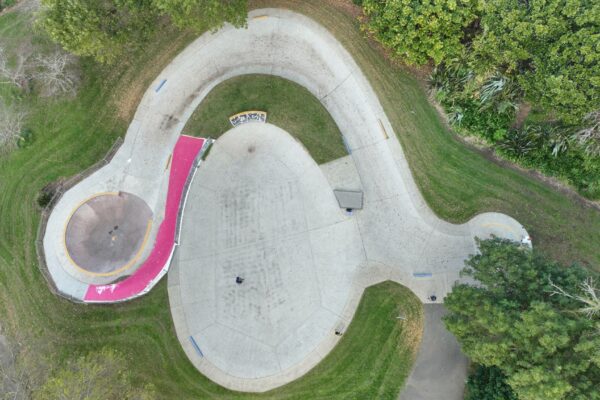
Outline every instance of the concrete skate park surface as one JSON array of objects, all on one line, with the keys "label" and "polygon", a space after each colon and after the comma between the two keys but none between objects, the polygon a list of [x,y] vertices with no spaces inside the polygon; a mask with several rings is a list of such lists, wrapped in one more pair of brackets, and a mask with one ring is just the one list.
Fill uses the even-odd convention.
[{"label": "concrete skate park surface", "polygon": [[[115,169],[104,168],[66,192],[54,208],[45,231],[44,246],[47,266],[55,285],[60,292],[75,301],[108,303],[128,300],[147,293],[167,271],[174,250],[176,229],[180,207],[188,179],[192,178],[200,156],[208,143],[205,139],[186,136],[180,136],[170,154],[165,169],[168,173],[162,176],[167,186],[165,207],[161,209],[156,204],[153,212],[141,197],[120,190],[129,186],[102,173],[115,173]],[[95,187],[86,185],[90,181],[104,179],[104,186],[119,192],[90,194]],[[93,284],[93,280],[114,279],[123,275],[123,271],[129,275],[117,283]],[[151,232],[153,214],[159,228],[150,246],[146,246]],[[63,212],[81,198],[85,198],[70,215]],[[63,231],[57,215],[66,217]],[[149,255],[144,258],[139,256],[149,249]],[[126,170],[117,171],[118,175],[126,175]],[[126,262],[125,266],[114,268]]]},{"label": "concrete skate park surface", "polygon": [[[351,57],[325,29],[303,16],[288,11],[268,9],[251,12],[247,29],[226,28],[199,38],[175,59],[162,75],[176,89],[195,88],[196,105],[217,82],[244,73],[276,74],[305,86],[322,102],[339,126],[351,155],[319,168],[287,134],[271,125],[251,124],[232,130],[216,142],[192,187],[181,237],[180,248],[169,276],[169,295],[176,332],[189,358],[202,373],[227,388],[244,391],[265,391],[292,381],[314,367],[338,342],[335,330],[349,325],[364,288],[390,278],[409,287],[426,303],[432,294],[440,303],[458,279],[465,257],[476,252],[474,236],[487,237],[492,233],[516,240],[528,235],[514,219],[498,213],[481,214],[465,225],[452,225],[436,218],[425,204],[413,180],[398,141],[372,89]],[[338,207],[332,189],[364,190],[365,208],[348,217]],[[246,279],[240,286],[234,281],[237,275]]]},{"label": "concrete skate park surface", "polygon": [[[319,167],[287,133],[269,124],[247,124],[234,129],[218,140],[191,187],[179,244],[169,276],[169,299],[177,335],[189,359],[205,376],[230,389],[245,391],[266,391],[297,379],[324,358],[340,339],[333,332],[349,325],[365,287],[390,279],[409,287],[426,303],[433,294],[440,303],[458,279],[466,257],[476,251],[474,237],[499,236],[519,240],[528,235],[518,222],[505,215],[486,212],[463,225],[451,225],[437,218],[426,205],[413,180],[399,142],[373,90],[352,58],[327,30],[302,15],[283,10],[265,9],[250,12],[247,29],[226,28],[201,36],[172,61],[146,92],[127,134],[125,142],[111,163],[64,195],[50,217],[47,232],[59,232],[75,205],[92,194],[107,191],[116,186],[143,198],[155,214],[164,209],[167,164],[182,127],[196,107],[215,85],[234,76],[253,73],[278,75],[303,85],[321,101],[339,126],[351,155]],[[338,206],[332,189],[363,190],[364,209],[347,216]],[[47,233],[43,241],[48,263],[59,276],[77,274],[62,267],[65,256]],[[69,279],[63,289],[78,292]],[[241,286],[234,282],[239,274],[245,279]],[[157,237],[154,223],[150,238]]]}]

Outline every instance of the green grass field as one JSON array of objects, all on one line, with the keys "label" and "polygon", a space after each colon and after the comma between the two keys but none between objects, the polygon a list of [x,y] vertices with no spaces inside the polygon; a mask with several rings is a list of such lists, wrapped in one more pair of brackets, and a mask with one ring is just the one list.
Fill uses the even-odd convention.
[{"label": "green grass field", "polygon": [[216,86],[200,104],[188,121],[182,133],[197,136],[209,136],[215,139],[231,128],[228,117],[239,112],[251,110],[259,110],[268,112],[267,121],[284,129],[303,144],[318,164],[324,163],[347,155],[338,127],[324,107],[307,89],[291,81],[278,77],[263,75],[246,75],[230,79]]},{"label": "green grass field", "polygon": [[[67,359],[107,346],[125,354],[136,383],[153,382],[162,398],[291,398],[322,397],[345,388],[338,398],[350,399],[389,398],[410,365],[401,358],[403,348],[413,348],[417,326],[407,329],[388,320],[390,310],[400,306],[421,315],[416,300],[401,289],[383,285],[366,293],[355,320],[340,345],[325,362],[305,378],[278,391],[259,397],[228,392],[203,378],[187,360],[175,336],[169,312],[166,285],[163,280],[148,296],[130,303],[108,307],[75,305],[52,296],[38,270],[34,242],[40,216],[35,199],[43,186],[60,178],[73,175],[101,159],[117,137],[123,135],[144,91],[162,69],[194,36],[164,28],[142,52],[111,67],[101,67],[85,61],[81,64],[85,80],[78,96],[70,100],[48,101],[25,96],[22,100],[30,108],[29,123],[35,137],[29,146],[0,161],[0,321],[14,339],[25,344],[21,361],[42,375],[50,365],[60,366]],[[578,260],[597,270],[600,265],[600,213],[524,174],[488,161],[484,155],[463,145],[444,127],[417,79],[399,67],[393,65],[363,36],[354,17],[324,1],[261,0],[251,2],[251,6],[286,6],[311,16],[336,35],[363,69],[376,91],[401,141],[417,182],[429,204],[442,217],[460,223],[478,212],[491,211],[505,212],[522,221],[533,235],[535,246],[562,261]],[[0,17],[0,37],[4,40],[20,17],[11,13]],[[5,89],[0,89],[0,96],[14,96]]]}]

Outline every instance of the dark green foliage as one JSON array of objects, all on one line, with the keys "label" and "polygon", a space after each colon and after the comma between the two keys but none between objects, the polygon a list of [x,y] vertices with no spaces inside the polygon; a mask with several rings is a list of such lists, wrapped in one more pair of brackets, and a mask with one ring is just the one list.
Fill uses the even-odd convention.
[{"label": "dark green foliage", "polygon": [[596,199],[600,197],[600,157],[589,156],[572,138],[574,128],[553,124],[545,123],[543,124],[528,124],[521,128],[515,129],[510,129],[505,137],[497,143],[497,149],[499,153],[525,167],[537,169],[547,175],[560,177],[569,181],[579,192],[587,197]]},{"label": "dark green foliage", "polygon": [[19,138],[17,142],[17,147],[22,148],[26,147],[30,145],[34,139],[33,131],[28,128],[26,128],[21,131]]},{"label": "dark green foliage", "polygon": [[202,32],[208,29],[212,29],[220,27],[225,22],[231,23],[236,26],[243,26],[246,20],[247,0],[153,0],[153,6],[157,8],[160,12],[170,16],[175,25],[183,29],[190,28],[197,32]]},{"label": "dark green foliage", "polygon": [[0,11],[4,10],[5,9],[14,5],[16,0],[0,0]]},{"label": "dark green foliage", "polygon": [[578,128],[558,122],[541,122],[533,124],[527,124],[521,128],[510,128],[515,116],[515,105],[521,101],[523,93],[515,81],[502,75],[496,74],[492,75],[481,83],[474,71],[469,68],[464,61],[457,61],[449,65],[443,64],[435,68],[430,76],[429,81],[437,99],[446,109],[450,121],[459,132],[476,135],[495,147],[501,155],[527,168],[536,169],[547,175],[558,177],[567,181],[586,197],[594,199],[600,198],[600,157],[592,155],[585,151],[585,147],[572,138]]},{"label": "dark green foliage", "polygon": [[482,82],[478,81],[474,73],[463,62],[457,61],[451,64],[443,64],[435,68],[429,78],[430,84],[434,90],[436,99],[446,108],[451,122],[456,127],[484,138],[490,142],[494,142],[504,137],[509,126],[515,115],[515,108],[522,94],[513,81],[501,75],[494,75]]},{"label": "dark green foliage", "polygon": [[598,46],[600,42],[600,3],[586,0],[535,0],[524,2],[517,0],[487,0],[484,4],[481,20],[482,32],[474,39],[470,65],[480,73],[499,68],[516,77],[531,101],[542,106],[568,123],[579,123],[584,115],[600,106],[600,52]]},{"label": "dark green foliage", "polygon": [[469,377],[467,383],[467,394],[464,400],[518,400],[516,396],[510,387],[506,382],[506,377],[498,367],[487,367],[478,365],[473,373]]},{"label": "dark green foliage", "polygon": [[[459,132],[479,136],[498,148],[499,152],[522,165],[568,181],[583,195],[593,199],[600,198],[600,177],[597,172],[600,150],[597,128],[588,128],[593,122],[584,119],[586,115],[597,115],[600,103],[600,3],[586,0],[491,0],[477,3],[444,1],[414,4],[413,0],[372,0],[363,2],[365,11],[370,18],[367,26],[379,40],[398,56],[411,63],[423,64],[432,59],[438,67],[432,72],[431,83],[451,122]],[[543,109],[549,120],[569,127],[572,133],[588,127],[587,135],[580,135],[579,146],[570,145],[575,141],[552,135],[533,137],[531,127],[520,130],[511,129],[515,119],[517,106],[525,100]]]},{"label": "dark green foliage", "polygon": [[507,376],[506,380],[520,400],[560,400],[564,399],[583,400],[595,400],[600,398],[596,385],[600,380],[600,369],[594,360],[595,354],[591,349],[597,339],[594,323],[578,312],[581,304],[573,298],[557,294],[553,283],[568,293],[577,293],[587,274],[584,270],[576,266],[568,268],[547,260],[539,255],[506,240],[494,239],[479,242],[480,254],[471,257],[466,263],[464,273],[482,284],[475,286],[464,284],[457,285],[446,299],[445,303],[451,313],[445,318],[446,326],[458,339],[467,355],[476,363],[489,367],[496,366]]},{"label": "dark green foliage", "polygon": [[16,0],[0,0],[0,11],[1,11],[6,8],[10,7],[16,3]]}]

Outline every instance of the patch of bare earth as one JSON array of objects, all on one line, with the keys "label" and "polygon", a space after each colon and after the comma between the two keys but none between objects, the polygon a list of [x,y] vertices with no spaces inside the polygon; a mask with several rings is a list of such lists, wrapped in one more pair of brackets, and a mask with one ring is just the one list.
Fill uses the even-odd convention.
[{"label": "patch of bare earth", "polygon": [[142,68],[132,68],[121,80],[124,84],[119,86],[112,97],[118,117],[124,121],[129,122],[132,118],[141,100],[149,85],[160,73],[175,57],[190,40],[192,34],[185,32],[180,32],[182,33],[169,35],[172,39],[167,45],[157,46],[152,53],[152,57],[148,61]]},{"label": "patch of bare earth", "polygon": [[532,108],[531,104],[527,103],[523,103],[519,105],[516,117],[514,122],[513,125],[514,128],[521,128],[523,125]]}]

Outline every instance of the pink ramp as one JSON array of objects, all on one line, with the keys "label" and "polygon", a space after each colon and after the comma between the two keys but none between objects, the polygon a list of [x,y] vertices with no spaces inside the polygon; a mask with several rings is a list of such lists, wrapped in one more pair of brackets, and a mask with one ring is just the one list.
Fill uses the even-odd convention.
[{"label": "pink ramp", "polygon": [[181,135],[176,144],[172,157],[165,213],[165,217],[159,228],[153,249],[150,255],[134,274],[119,283],[106,285],[90,285],[84,298],[84,302],[103,302],[107,303],[123,301],[136,297],[149,291],[160,277],[167,271],[175,246],[176,228],[179,208],[182,200],[184,187],[197,156],[205,144],[206,139],[186,136]]}]

